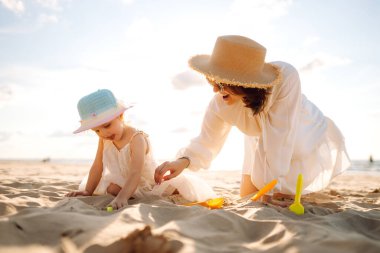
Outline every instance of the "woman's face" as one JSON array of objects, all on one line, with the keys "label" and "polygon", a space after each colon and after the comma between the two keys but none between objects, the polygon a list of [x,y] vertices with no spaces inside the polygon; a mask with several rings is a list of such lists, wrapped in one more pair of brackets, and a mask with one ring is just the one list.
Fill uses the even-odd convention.
[{"label": "woman's face", "polygon": [[237,95],[233,93],[232,92],[229,87],[228,85],[211,82],[211,83],[213,86],[213,90],[216,94],[217,91],[222,97],[224,102],[228,105],[232,105],[234,104],[243,98],[243,96],[241,95]]},{"label": "woman's face", "polygon": [[124,124],[121,115],[114,119],[97,127],[91,129],[101,138],[107,140],[115,141],[119,141],[123,137],[124,129]]}]

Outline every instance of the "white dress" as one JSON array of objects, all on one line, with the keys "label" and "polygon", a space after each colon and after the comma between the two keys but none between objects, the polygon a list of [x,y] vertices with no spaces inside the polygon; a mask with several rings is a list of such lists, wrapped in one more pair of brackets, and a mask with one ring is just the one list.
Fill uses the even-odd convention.
[{"label": "white dress", "polygon": [[[164,182],[160,185],[156,185],[154,179],[154,172],[157,165],[153,157],[152,150],[148,137],[145,133],[138,131],[132,138],[138,134],[143,134],[148,144],[148,150],[138,186],[132,197],[137,198],[154,195],[159,196],[167,196],[172,194],[177,189],[180,194],[186,199],[190,201],[204,201],[208,199],[216,197],[216,195],[212,188],[203,180],[193,175],[185,174]],[[98,185],[94,192],[97,195],[102,195],[107,193],[106,190],[110,183],[113,183],[123,187],[130,171],[131,156],[130,143],[126,144],[122,149],[118,150],[112,141],[106,140],[104,142],[103,157],[103,171],[102,176]],[[79,190],[84,190],[86,186],[88,174],[82,181],[79,187]]]},{"label": "white dress", "polygon": [[232,126],[236,127],[245,134],[245,149],[243,169],[242,173],[250,175],[252,183],[259,189],[269,182],[274,179],[278,180],[275,190],[286,194],[294,194],[298,173],[303,173],[303,194],[320,190],[327,186],[334,176],[338,175],[350,166],[350,161],[345,148],[344,138],[332,120],[324,116],[320,110],[302,94],[298,72],[292,65],[284,62],[272,62],[279,67],[282,74],[282,82],[273,88],[263,111],[253,117],[251,109],[245,107],[244,103],[240,101],[232,105],[227,105],[219,94],[216,94],[210,103],[205,114],[200,135],[191,141],[189,145],[178,152],[177,157],[188,156],[191,160],[190,169],[208,168],[212,160],[219,152],[223,145]]}]

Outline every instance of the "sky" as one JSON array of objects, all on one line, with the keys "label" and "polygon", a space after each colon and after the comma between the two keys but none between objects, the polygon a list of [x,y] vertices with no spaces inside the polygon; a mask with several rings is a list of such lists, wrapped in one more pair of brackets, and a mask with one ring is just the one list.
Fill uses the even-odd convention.
[{"label": "sky", "polygon": [[[186,63],[195,54],[211,54],[217,36],[234,34],[246,36],[267,47],[266,61],[287,61],[299,70],[303,93],[337,124],[345,137],[348,153],[352,159],[368,159],[369,155],[380,160],[380,77],[377,73],[380,68],[380,35],[378,26],[380,22],[380,1],[372,0],[297,0],[191,0],[187,1],[163,0],[0,0],[0,159],[82,159],[91,160],[96,154],[97,136],[90,131],[75,135],[71,133],[79,126],[79,117],[76,106],[81,97],[102,88],[111,89],[118,99],[135,106],[124,115],[130,124],[147,132],[150,136],[156,158],[162,160],[173,159],[180,148],[184,146],[199,133],[204,111],[213,95],[212,89],[201,75],[191,70]],[[243,157],[243,136],[238,130],[233,129],[223,149],[212,165],[212,169],[241,169]]]}]

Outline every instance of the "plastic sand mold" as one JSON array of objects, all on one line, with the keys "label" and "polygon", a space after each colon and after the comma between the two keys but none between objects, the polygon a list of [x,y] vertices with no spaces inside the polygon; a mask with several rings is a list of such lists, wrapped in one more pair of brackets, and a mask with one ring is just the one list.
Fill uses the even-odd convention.
[{"label": "plastic sand mold", "polygon": [[273,189],[276,184],[277,184],[277,180],[275,179],[266,185],[255,194],[251,199],[251,200],[255,201],[257,200],[264,195],[264,194]]},{"label": "plastic sand mold", "polygon": [[224,198],[215,198],[206,201],[200,202],[193,202],[185,204],[183,205],[186,206],[200,205],[202,206],[207,207],[211,209],[218,209],[222,208],[222,207],[224,203]]},{"label": "plastic sand mold", "polygon": [[289,210],[298,215],[300,215],[304,214],[304,208],[301,203],[301,194],[303,183],[303,178],[302,174],[299,174],[298,176],[296,188],[296,193],[294,203],[289,206]]}]

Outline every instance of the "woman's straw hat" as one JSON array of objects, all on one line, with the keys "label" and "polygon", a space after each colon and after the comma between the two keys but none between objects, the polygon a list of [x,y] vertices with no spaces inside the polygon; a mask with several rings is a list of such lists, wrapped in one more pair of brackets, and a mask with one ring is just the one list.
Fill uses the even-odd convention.
[{"label": "woman's straw hat", "polygon": [[117,100],[111,91],[106,89],[102,89],[87,95],[80,99],[77,106],[81,121],[80,120],[81,126],[73,133],[78,133],[101,125],[110,121],[114,119],[120,115],[126,110],[131,107],[126,107],[122,102]]},{"label": "woman's straw hat", "polygon": [[189,66],[195,70],[203,74],[208,78],[219,83],[223,83],[234,86],[241,86],[251,88],[268,88],[272,87],[281,81],[281,75],[278,67],[274,65],[265,63],[266,48],[258,43],[246,37],[234,35],[230,35],[228,36],[222,36],[217,38],[213,51],[211,55],[197,55],[192,57],[189,61]]}]

